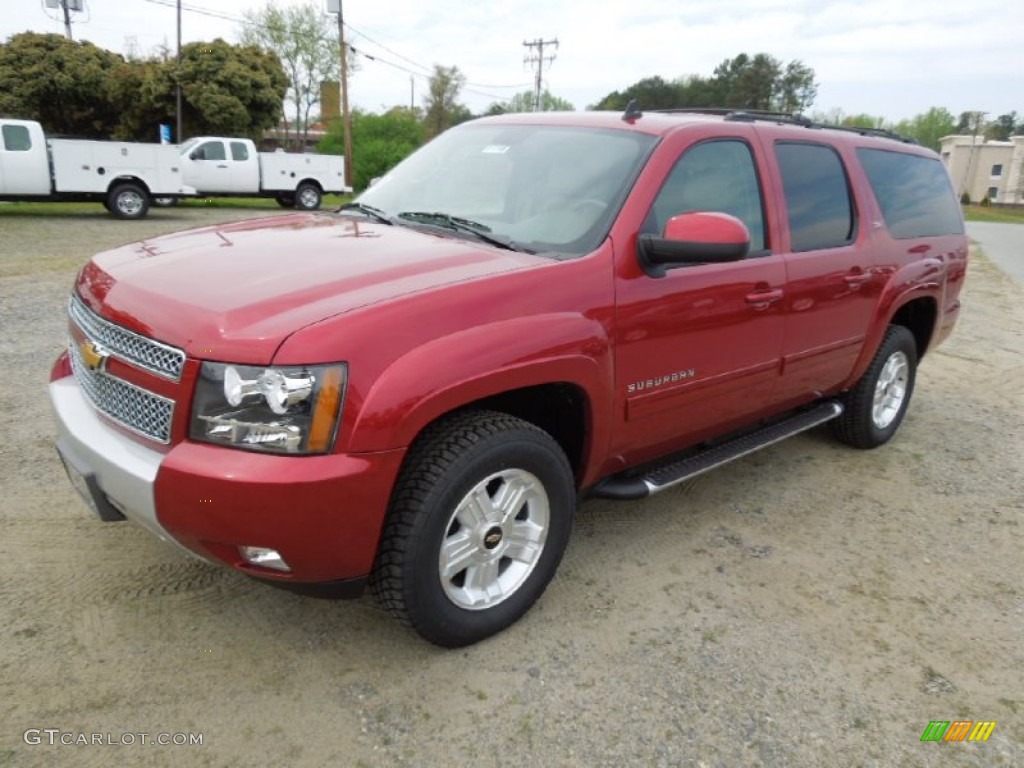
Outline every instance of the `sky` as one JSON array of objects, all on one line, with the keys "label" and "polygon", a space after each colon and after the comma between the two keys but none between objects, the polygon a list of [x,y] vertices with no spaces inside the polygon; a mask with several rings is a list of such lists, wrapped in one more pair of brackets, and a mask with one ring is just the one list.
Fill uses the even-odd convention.
[{"label": "sky", "polygon": [[[533,86],[534,70],[525,61],[524,41],[557,39],[558,47],[545,47],[545,86],[580,109],[643,78],[658,75],[668,80],[694,74],[709,76],[719,63],[738,54],[769,53],[785,63],[797,59],[814,69],[820,89],[810,112],[868,113],[894,122],[939,106],[954,113],[981,110],[992,118],[1015,110],[1024,117],[1024,2],[1000,0],[947,3],[934,0],[591,0],[583,2],[548,0],[342,0],[348,41],[358,51],[358,69],[350,79],[350,104],[372,112],[421,101],[432,65],[458,66],[468,80],[461,99],[474,113]],[[133,49],[144,54],[161,44],[176,45],[176,0],[84,0],[85,11],[73,15],[72,36],[120,53]],[[183,43],[217,37],[236,43],[244,10],[261,7],[265,0],[183,0]],[[63,33],[63,21],[40,0],[0,0],[0,41],[22,31]],[[313,2],[326,9],[326,0],[275,0],[279,6]]]}]

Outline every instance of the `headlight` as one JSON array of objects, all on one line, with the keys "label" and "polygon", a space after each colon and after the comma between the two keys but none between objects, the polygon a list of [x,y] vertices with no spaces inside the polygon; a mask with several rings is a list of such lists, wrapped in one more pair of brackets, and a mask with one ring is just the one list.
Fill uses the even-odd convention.
[{"label": "headlight", "polygon": [[290,366],[268,368],[203,362],[197,383],[190,425],[190,439],[252,450],[275,453],[326,453],[331,449],[336,432],[347,379],[346,364],[298,367]]}]

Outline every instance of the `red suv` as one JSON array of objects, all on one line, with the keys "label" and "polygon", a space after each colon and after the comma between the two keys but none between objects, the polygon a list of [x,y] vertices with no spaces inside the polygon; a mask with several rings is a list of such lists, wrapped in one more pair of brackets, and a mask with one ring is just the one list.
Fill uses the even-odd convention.
[{"label": "red suv", "polygon": [[475,642],[515,622],[543,592],[562,558],[579,497],[641,498],[790,435],[830,421],[841,441],[867,449],[889,441],[907,411],[919,359],[949,334],[957,317],[968,252],[961,214],[945,169],[935,153],[880,132],[832,129],[791,118],[744,113],[650,113],[514,114],[470,122],[439,136],[338,212],[291,214],[169,235],[99,254],[81,270],[70,300],[70,345],[54,366],[50,390],[58,425],[58,448],[74,484],[103,520],[130,519],[203,559],[293,588],[334,593],[357,592],[367,583],[392,612],[428,640],[451,647]]}]

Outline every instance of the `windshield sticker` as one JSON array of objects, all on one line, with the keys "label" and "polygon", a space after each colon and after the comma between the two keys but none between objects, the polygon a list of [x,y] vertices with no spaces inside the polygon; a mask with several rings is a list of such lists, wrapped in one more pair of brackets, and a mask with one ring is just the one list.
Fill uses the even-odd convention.
[{"label": "windshield sticker", "polygon": [[482,149],[482,154],[505,154],[509,151],[511,147],[507,145],[488,145]]}]

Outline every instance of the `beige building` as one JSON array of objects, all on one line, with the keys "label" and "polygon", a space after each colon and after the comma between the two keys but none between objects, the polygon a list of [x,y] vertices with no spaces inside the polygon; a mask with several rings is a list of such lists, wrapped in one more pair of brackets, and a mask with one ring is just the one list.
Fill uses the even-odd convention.
[{"label": "beige building", "polygon": [[1009,141],[985,141],[982,136],[952,135],[940,139],[940,151],[942,159],[949,170],[958,195],[966,191],[974,204],[980,202],[987,196],[992,203],[1024,204],[1024,136],[1012,136]]}]

